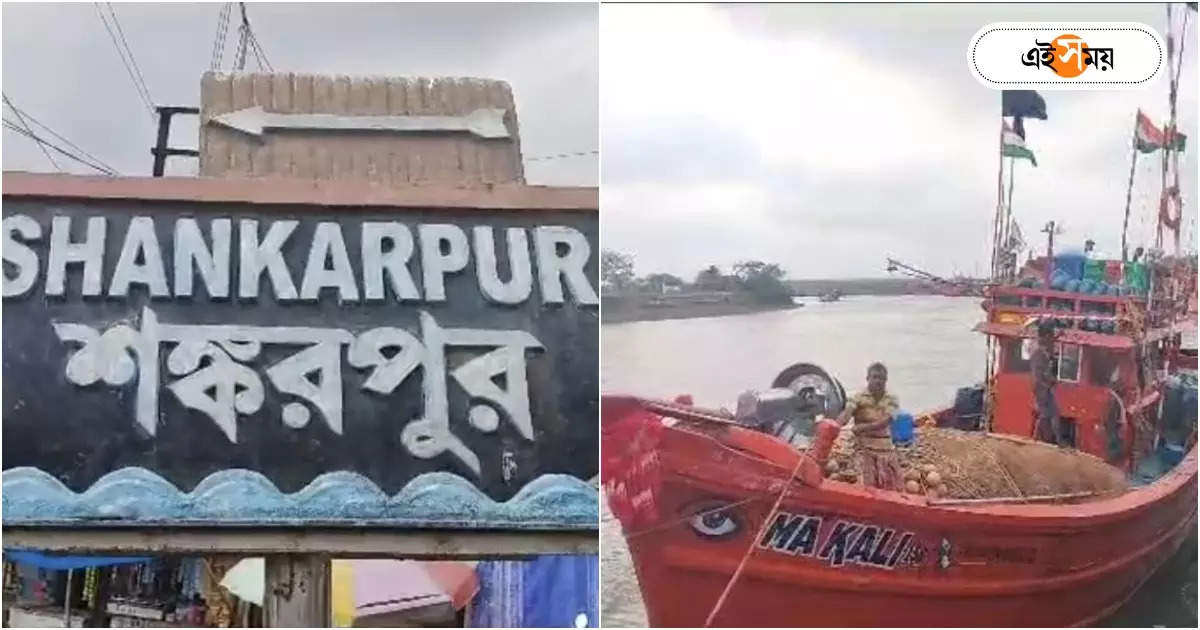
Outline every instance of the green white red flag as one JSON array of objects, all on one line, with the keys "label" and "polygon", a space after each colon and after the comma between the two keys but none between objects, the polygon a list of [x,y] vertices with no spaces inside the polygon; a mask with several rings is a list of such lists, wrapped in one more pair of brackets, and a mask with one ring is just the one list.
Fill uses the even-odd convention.
[{"label": "green white red flag", "polygon": [[1028,159],[1036,168],[1037,162],[1033,152],[1027,147],[1023,138],[1014,132],[1010,126],[1005,122],[1003,126],[1001,155],[1008,157]]}]

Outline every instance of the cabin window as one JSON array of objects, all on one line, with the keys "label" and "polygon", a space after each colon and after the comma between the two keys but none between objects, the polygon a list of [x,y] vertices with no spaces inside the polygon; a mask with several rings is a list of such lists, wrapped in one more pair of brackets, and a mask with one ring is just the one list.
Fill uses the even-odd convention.
[{"label": "cabin window", "polygon": [[1081,346],[1074,344],[1059,344],[1058,353],[1058,381],[1077,382],[1080,380],[1080,368]]},{"label": "cabin window", "polygon": [[1073,300],[1060,298],[1051,298],[1047,300],[1047,305],[1050,310],[1072,312],[1075,310],[1075,304]]},{"label": "cabin window", "polygon": [[1025,302],[1024,306],[1030,308],[1042,308],[1044,304],[1043,298],[1039,296],[1028,296],[1025,298]]},{"label": "cabin window", "polygon": [[1089,367],[1089,382],[1093,385],[1106,387],[1112,385],[1119,376],[1118,368],[1119,362],[1119,355],[1114,352],[1090,347],[1087,352]]},{"label": "cabin window", "polygon": [[1032,346],[1026,346],[1033,340],[1024,340],[1010,339],[1002,342],[1004,357],[1003,370],[1007,373],[1027,373],[1031,370],[1029,361],[1031,354]]}]

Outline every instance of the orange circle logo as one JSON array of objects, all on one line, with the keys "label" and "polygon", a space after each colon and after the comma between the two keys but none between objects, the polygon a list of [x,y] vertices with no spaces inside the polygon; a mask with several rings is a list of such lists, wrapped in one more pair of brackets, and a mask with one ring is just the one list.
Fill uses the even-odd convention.
[{"label": "orange circle logo", "polygon": [[1064,34],[1053,40],[1052,44],[1054,48],[1053,57],[1050,67],[1058,75],[1065,78],[1073,78],[1082,74],[1087,67],[1084,58],[1084,50],[1088,48],[1086,43],[1078,36],[1070,34]]}]

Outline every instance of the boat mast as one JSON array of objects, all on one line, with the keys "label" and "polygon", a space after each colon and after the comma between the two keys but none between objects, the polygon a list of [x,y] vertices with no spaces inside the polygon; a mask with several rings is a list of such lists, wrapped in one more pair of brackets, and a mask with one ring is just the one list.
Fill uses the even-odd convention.
[{"label": "boat mast", "polygon": [[[1181,26],[1177,52],[1174,30],[1173,8],[1171,3],[1167,3],[1167,48],[1169,120],[1164,136],[1162,159],[1160,208],[1157,224],[1156,239],[1156,249],[1163,249],[1163,228],[1167,226],[1173,233],[1174,254],[1179,254],[1182,212],[1182,200],[1180,196],[1178,162],[1179,152],[1176,148],[1177,138],[1177,99],[1179,78],[1182,68],[1186,42],[1187,23],[1189,15],[1185,9]],[[1173,227],[1169,222],[1169,197],[1174,197],[1177,207],[1179,220]],[[1168,187],[1168,173],[1172,176],[1172,187]]]},{"label": "boat mast", "polygon": [[[1012,232],[1011,226],[1012,222],[1012,201],[1015,171],[1015,157],[1009,157],[1009,177],[1005,207],[1005,215],[1004,222],[1001,228],[1001,251],[1002,259],[1001,268],[1004,280],[1009,281],[1013,280],[1016,270],[1015,262],[1011,267],[1007,265],[1010,243]],[[1011,252],[1015,259],[1016,251]]]},{"label": "boat mast", "polygon": [[1137,128],[1139,121],[1135,119],[1134,133],[1131,137],[1131,165],[1128,182],[1123,224],[1121,238],[1121,257],[1122,263],[1128,262],[1127,233],[1131,207],[1131,200],[1138,154],[1136,138]]},{"label": "boat mast", "polygon": [[[1004,134],[1005,130],[1003,92],[1001,92],[1001,109],[998,145],[997,149],[999,160],[997,178],[997,201],[993,221],[992,244],[989,283],[994,285],[998,279],[998,272],[1001,225],[1004,213]],[[997,349],[994,335],[987,335],[986,345],[984,389],[984,425],[986,432],[991,430],[994,407],[994,389],[993,384]]]}]

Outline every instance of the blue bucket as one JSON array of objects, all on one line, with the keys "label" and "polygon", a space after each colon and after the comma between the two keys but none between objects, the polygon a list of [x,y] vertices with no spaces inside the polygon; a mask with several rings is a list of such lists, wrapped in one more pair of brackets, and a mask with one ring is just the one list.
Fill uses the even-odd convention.
[{"label": "blue bucket", "polygon": [[896,414],[891,424],[891,436],[894,444],[907,444],[912,442],[914,434],[914,419],[912,415],[906,412],[901,411]]},{"label": "blue bucket", "polygon": [[1158,457],[1168,468],[1172,468],[1177,465],[1183,460],[1185,454],[1183,445],[1160,443],[1158,450]]}]

